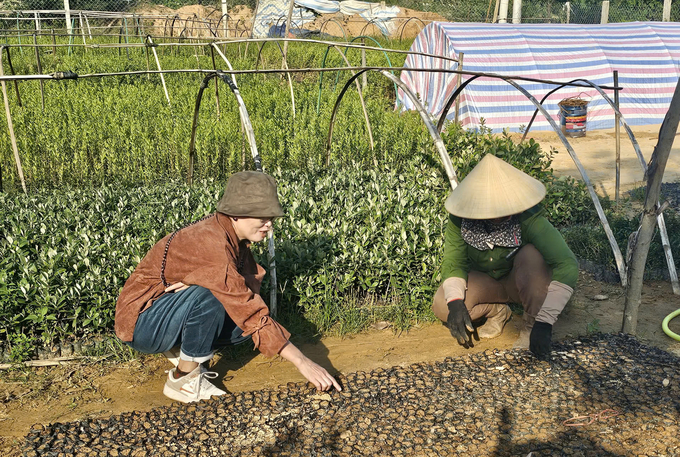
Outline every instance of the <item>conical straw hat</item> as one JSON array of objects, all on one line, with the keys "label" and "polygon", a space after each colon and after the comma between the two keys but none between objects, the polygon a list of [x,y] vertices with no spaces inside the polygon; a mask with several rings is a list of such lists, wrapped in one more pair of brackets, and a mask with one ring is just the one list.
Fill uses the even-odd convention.
[{"label": "conical straw hat", "polygon": [[459,185],[452,191],[445,204],[446,211],[456,216],[469,219],[491,219],[520,213],[532,207],[538,203],[545,197],[546,191],[545,187],[541,182],[491,154],[487,154]]}]

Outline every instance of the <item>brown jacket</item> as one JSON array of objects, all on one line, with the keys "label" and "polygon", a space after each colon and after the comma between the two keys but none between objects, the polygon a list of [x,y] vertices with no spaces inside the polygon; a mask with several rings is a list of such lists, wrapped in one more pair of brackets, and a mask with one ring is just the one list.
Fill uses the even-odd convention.
[{"label": "brown jacket", "polygon": [[[212,217],[185,228],[178,232],[169,246],[165,270],[165,277],[168,284],[181,282],[187,285],[197,285],[207,288],[221,302],[230,318],[244,331],[244,335],[251,335],[255,346],[267,357],[275,356],[286,344],[290,335],[284,328],[269,316],[269,310],[259,294],[261,282],[266,270],[256,263],[249,248],[239,243],[231,221],[225,214],[216,213]],[[132,341],[135,327],[139,314],[150,307],[154,301],[163,295],[165,288],[161,280],[160,269],[169,234],[154,245],[126,282],[117,301],[115,317],[115,332],[122,341]]]}]

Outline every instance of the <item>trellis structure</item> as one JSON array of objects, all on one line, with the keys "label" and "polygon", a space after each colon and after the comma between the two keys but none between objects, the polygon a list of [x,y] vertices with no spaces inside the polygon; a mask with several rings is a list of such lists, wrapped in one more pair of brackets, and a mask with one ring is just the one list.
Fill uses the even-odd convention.
[{"label": "trellis structure", "polygon": [[[443,115],[436,126],[418,98],[392,71],[406,70],[406,68],[351,66],[347,60],[348,67],[324,68],[283,68],[244,70],[234,70],[226,57],[220,53],[228,68],[227,70],[218,69],[213,58],[214,70],[189,69],[183,70],[162,70],[158,59],[158,70],[154,70],[77,75],[69,72],[59,72],[48,75],[0,75],[10,134],[14,135],[5,84],[9,81],[90,78],[109,76],[138,75],[164,74],[194,72],[207,74],[202,83],[196,105],[189,151],[189,170],[188,181],[191,182],[195,147],[196,128],[198,124],[200,103],[205,89],[211,79],[220,80],[228,85],[235,97],[239,106],[239,113],[256,165],[261,164],[254,134],[246,106],[241,97],[236,84],[235,76],[241,74],[289,74],[293,73],[350,71],[354,74],[347,82],[337,98],[330,122],[327,144],[327,163],[330,163],[330,148],[337,109],[349,87],[353,83],[363,74],[370,71],[380,74],[396,85],[416,107],[432,139],[446,171],[451,188],[455,188],[457,182],[456,171],[439,133],[443,126],[445,117]],[[513,87],[535,106],[536,110],[541,112],[559,136],[581,173],[590,193],[593,202],[614,254],[622,285],[626,285],[626,263],[616,241],[586,172],[569,142],[541,103],[516,81],[536,81],[554,86],[558,89],[566,86],[596,88],[609,103],[613,103],[606,95],[604,90],[620,90],[618,87],[599,86],[589,81],[562,82],[447,69],[417,68],[408,68],[412,72],[423,71],[449,73],[463,75],[468,78],[446,102],[449,107],[468,83],[479,77],[493,78],[503,81]],[[289,39],[269,39],[224,41],[207,44],[170,43],[154,44],[150,39],[144,44],[128,44],[124,47],[155,46],[211,46],[210,49],[219,51],[219,46],[233,45],[243,42],[292,41],[313,42],[326,46],[342,46],[376,50],[383,52],[406,52],[401,51],[355,45],[347,43],[322,42],[311,40]],[[275,311],[276,293],[273,237],[270,241],[270,268],[272,272],[272,304]],[[666,251],[671,275],[675,272],[670,267],[673,261],[669,247]],[[636,144],[633,134],[623,120],[632,142]],[[20,168],[19,154],[14,141],[15,157]],[[665,228],[660,215],[660,229],[665,233]],[[676,275],[674,279],[674,290],[678,293]],[[9,55],[10,46],[1,48]]]}]

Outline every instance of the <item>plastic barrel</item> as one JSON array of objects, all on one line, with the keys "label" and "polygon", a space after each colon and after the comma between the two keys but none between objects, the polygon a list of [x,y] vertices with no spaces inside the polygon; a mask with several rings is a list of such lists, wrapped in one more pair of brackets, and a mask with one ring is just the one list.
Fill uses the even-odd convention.
[{"label": "plastic barrel", "polygon": [[569,137],[584,137],[586,134],[587,110],[587,105],[577,106],[570,106],[560,105],[560,111],[561,129],[564,134]]}]

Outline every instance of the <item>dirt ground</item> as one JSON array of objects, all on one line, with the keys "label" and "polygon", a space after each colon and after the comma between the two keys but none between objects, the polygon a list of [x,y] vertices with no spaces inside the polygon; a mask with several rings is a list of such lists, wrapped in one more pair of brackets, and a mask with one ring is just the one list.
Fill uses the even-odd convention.
[{"label": "dirt ground", "polygon": [[[568,139],[599,195],[614,198],[615,188],[616,153],[614,129],[588,131],[585,137]],[[580,174],[568,152],[556,133],[544,131],[530,132],[527,138],[534,138],[545,151],[553,147],[559,152],[554,156],[553,167],[557,173],[572,176],[581,180]],[[621,192],[641,186],[643,179],[643,172],[639,160],[625,131],[621,128]],[[631,128],[644,156],[645,161],[648,162],[658,141],[660,125],[649,125],[645,126],[635,126]],[[679,133],[676,138],[664,175],[664,182],[677,182],[680,178],[680,148]]]},{"label": "dirt ground", "polygon": [[[127,411],[147,411],[172,402],[161,394],[166,371],[172,365],[162,356],[148,356],[122,364],[66,365],[59,367],[9,371],[0,375],[0,448],[6,456],[20,455],[19,446],[32,425],[71,421],[89,418],[104,418]],[[397,333],[391,329],[375,330],[348,338],[328,337],[313,345],[300,345],[303,352],[335,374],[370,370],[400,365],[441,360],[448,357],[495,348],[510,349],[519,332],[520,316],[514,316],[500,338],[478,341],[472,349],[463,349],[451,337],[447,329],[442,324],[422,324],[407,332]],[[621,326],[623,311],[623,290],[617,285],[595,281],[585,272],[581,277],[574,297],[555,326],[555,340],[573,338],[593,332],[618,332]],[[212,368],[220,374],[221,386],[233,392],[252,390],[305,380],[291,364],[279,358],[269,359],[247,349],[229,355],[223,355]],[[666,336],[661,329],[662,318],[680,307],[680,296],[673,295],[669,282],[649,282],[644,289],[638,327],[638,337],[645,342],[680,356],[680,343]],[[671,322],[672,329],[680,334],[680,322]],[[605,300],[594,300],[595,295],[605,295]]]},{"label": "dirt ground", "polygon": [[[166,371],[172,365],[162,356],[148,356],[122,364],[71,364],[58,367],[7,371],[0,374],[0,449],[8,456],[20,455],[19,444],[32,425],[72,421],[87,418],[103,418],[131,410],[149,410],[172,402],[161,394]],[[421,324],[407,332],[397,333],[391,329],[375,330],[348,338],[326,337],[316,344],[302,344],[301,348],[308,356],[334,373],[347,373],[436,360],[491,348],[510,348],[518,335],[520,316],[513,316],[503,335],[497,339],[480,341],[469,351],[457,345],[442,324]],[[624,291],[618,285],[595,281],[587,273],[582,273],[574,296],[555,327],[555,339],[559,340],[595,332],[619,332],[623,313]],[[234,392],[259,389],[304,380],[291,364],[281,359],[268,359],[248,349],[221,356],[213,368],[223,381],[222,387]],[[648,282],[644,289],[638,327],[638,337],[645,342],[680,356],[680,343],[666,336],[661,329],[661,321],[667,315],[680,307],[680,296],[673,295],[668,282]],[[585,138],[571,139],[571,143],[599,192],[613,197],[614,181],[614,146],[613,131],[589,131]],[[538,140],[544,148],[555,146],[558,151],[553,162],[556,172],[578,177],[578,171],[555,133],[537,132],[529,135]],[[622,139],[622,190],[639,186],[642,180],[642,172],[629,142]],[[659,125],[633,128],[646,160],[650,157],[657,140]],[[676,142],[668,164],[665,182],[680,180],[680,143]],[[680,317],[670,325],[676,333],[680,333]],[[597,295],[606,296],[604,300],[594,300]]]}]

